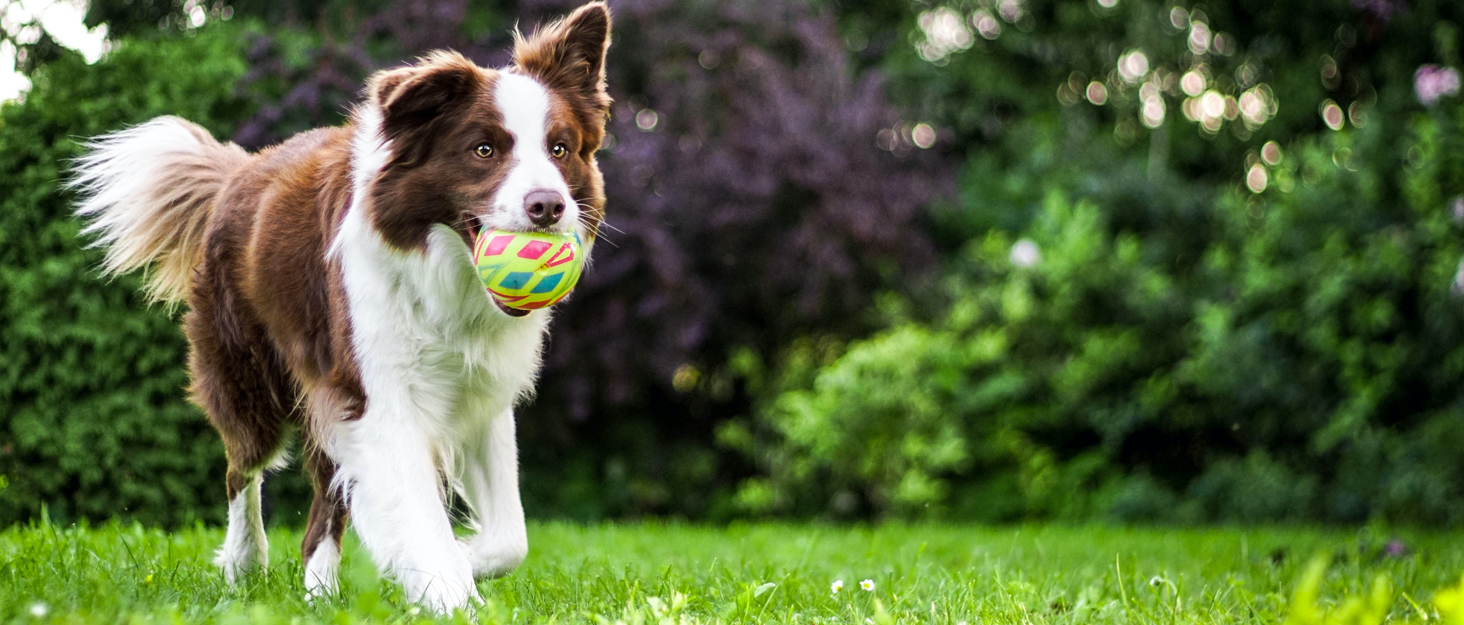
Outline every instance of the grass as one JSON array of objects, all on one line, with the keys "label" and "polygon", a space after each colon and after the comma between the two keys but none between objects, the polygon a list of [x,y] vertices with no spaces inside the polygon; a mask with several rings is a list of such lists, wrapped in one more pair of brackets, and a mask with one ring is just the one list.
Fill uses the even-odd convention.
[{"label": "grass", "polygon": [[[759,524],[710,527],[670,524],[596,525],[541,523],[530,527],[531,556],[511,577],[479,583],[487,604],[472,615],[456,614],[456,622],[740,622],[1135,623],[1278,623],[1286,618],[1293,591],[1317,553],[1331,561],[1316,585],[1316,605],[1336,605],[1345,597],[1370,596],[1379,583],[1392,586],[1375,603],[1394,618],[1437,619],[1430,601],[1436,591],[1457,584],[1464,569],[1464,533],[1400,532],[1392,554],[1387,545],[1395,536],[1375,530],[1257,529],[1120,529],[1111,527],[895,525],[864,527]],[[211,527],[171,532],[121,525],[93,528],[37,525],[0,531],[0,622],[88,622],[92,623],[263,622],[295,623],[414,622],[429,618],[402,601],[398,588],[378,579],[365,554],[348,539],[341,596],[314,605],[303,602],[297,531],[271,531],[271,570],[238,588],[229,588],[209,561],[223,535]],[[831,594],[833,581],[844,580],[842,592]],[[859,589],[865,578],[875,583],[872,592]]]}]

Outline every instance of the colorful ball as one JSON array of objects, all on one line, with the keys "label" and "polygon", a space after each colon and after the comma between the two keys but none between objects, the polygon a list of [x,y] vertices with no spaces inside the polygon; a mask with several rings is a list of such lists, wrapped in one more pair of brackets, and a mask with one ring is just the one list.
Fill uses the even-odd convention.
[{"label": "colorful ball", "polygon": [[547,307],[561,300],[573,289],[583,270],[584,260],[583,246],[577,233],[514,232],[484,229],[477,238],[473,255],[479,277],[492,297],[505,307],[521,310],[532,310]]}]

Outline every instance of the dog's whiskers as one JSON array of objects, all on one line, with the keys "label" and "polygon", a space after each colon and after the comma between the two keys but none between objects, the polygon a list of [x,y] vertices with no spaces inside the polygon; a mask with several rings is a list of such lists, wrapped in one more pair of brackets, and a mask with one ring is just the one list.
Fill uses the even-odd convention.
[{"label": "dog's whiskers", "polygon": [[[619,249],[618,245],[608,237],[601,227],[602,224],[616,230],[620,230],[606,223],[602,218],[598,223],[591,223],[588,214],[582,213],[578,217],[579,223],[588,229],[592,230],[592,234],[595,238],[603,240],[615,248]],[[624,233],[624,231],[619,232]]]}]

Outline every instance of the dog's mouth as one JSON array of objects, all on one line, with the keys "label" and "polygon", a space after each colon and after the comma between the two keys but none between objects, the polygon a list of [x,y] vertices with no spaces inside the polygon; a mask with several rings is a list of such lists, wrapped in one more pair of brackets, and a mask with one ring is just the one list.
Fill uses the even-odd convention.
[{"label": "dog's mouth", "polygon": [[527,315],[532,311],[526,310],[514,309],[506,306],[490,293],[487,295],[499,309],[505,314],[511,317],[522,317]]},{"label": "dog's mouth", "polygon": [[470,250],[476,250],[477,241],[484,227],[483,217],[479,215],[467,214],[460,220],[456,229]]}]

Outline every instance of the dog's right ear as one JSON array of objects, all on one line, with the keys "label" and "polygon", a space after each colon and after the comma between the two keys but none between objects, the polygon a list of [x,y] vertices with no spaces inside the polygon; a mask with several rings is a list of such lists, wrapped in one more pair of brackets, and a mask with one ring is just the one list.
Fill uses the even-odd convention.
[{"label": "dog's right ear", "polygon": [[388,139],[431,121],[456,102],[481,89],[484,84],[483,72],[468,59],[454,52],[437,51],[422,59],[415,65],[403,68],[382,71],[373,75],[368,82],[368,99],[381,108],[384,134]]}]

